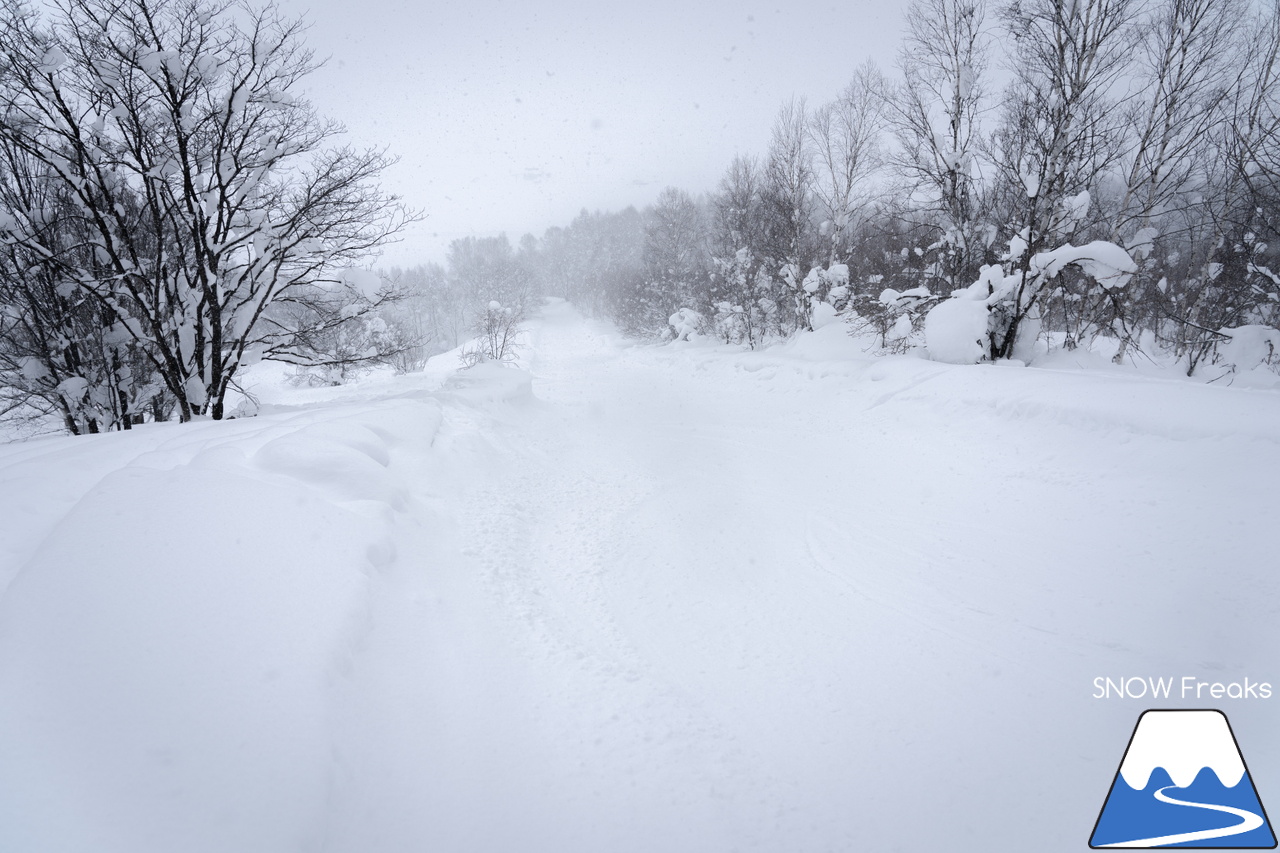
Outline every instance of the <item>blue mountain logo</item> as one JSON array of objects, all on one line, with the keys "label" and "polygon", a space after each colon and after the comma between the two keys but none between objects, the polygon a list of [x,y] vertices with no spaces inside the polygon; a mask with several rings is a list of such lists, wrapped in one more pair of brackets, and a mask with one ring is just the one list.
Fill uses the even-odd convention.
[{"label": "blue mountain logo", "polygon": [[1218,710],[1149,710],[1141,714],[1091,836],[1090,847],[1144,849],[1172,847],[1189,848],[1276,849],[1275,836],[1226,716]]}]

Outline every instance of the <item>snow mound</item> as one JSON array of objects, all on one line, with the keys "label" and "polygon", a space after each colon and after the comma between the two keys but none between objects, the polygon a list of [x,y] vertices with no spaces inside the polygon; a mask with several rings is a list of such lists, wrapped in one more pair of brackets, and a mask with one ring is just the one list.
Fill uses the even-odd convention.
[{"label": "snow mound", "polygon": [[465,401],[475,405],[498,403],[516,403],[532,399],[532,376],[526,371],[491,361],[479,363],[456,373],[445,382],[441,395],[451,399]]},{"label": "snow mound", "polygon": [[[396,399],[372,404],[209,424],[162,425],[95,441],[100,454],[133,446],[134,457],[87,488],[25,560],[0,602],[0,846],[17,850],[185,850],[193,853],[310,848],[322,818],[334,768],[329,715],[331,695],[366,630],[369,579],[396,559],[390,521],[405,500],[394,462],[398,453],[429,445],[442,420],[434,400]],[[80,445],[63,442],[71,461]]]},{"label": "snow mound", "polygon": [[811,324],[814,330],[817,330],[837,322],[839,317],[836,307],[828,302],[815,300],[812,305]]},{"label": "snow mound", "polygon": [[956,364],[975,364],[985,356],[988,346],[988,309],[986,303],[970,297],[968,292],[963,293],[938,304],[925,317],[925,334],[926,348],[931,359],[942,362]]},{"label": "snow mound", "polygon": [[343,500],[370,500],[383,502],[395,509],[403,508],[404,497],[391,478],[387,469],[389,457],[386,447],[376,435],[359,425],[327,425],[280,437],[269,442],[257,452],[253,460],[265,470],[290,475],[304,482],[330,487]]}]

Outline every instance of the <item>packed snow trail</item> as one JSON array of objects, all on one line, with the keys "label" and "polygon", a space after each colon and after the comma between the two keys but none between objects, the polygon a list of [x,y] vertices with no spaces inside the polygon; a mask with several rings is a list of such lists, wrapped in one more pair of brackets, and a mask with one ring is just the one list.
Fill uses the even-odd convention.
[{"label": "packed snow trail", "polygon": [[[1102,371],[943,366],[916,358],[869,359],[836,327],[757,354],[710,346],[630,346],[611,329],[553,301],[533,325],[522,372],[489,366],[450,376],[452,363],[415,377],[302,393],[260,418],[100,437],[95,463],[54,489],[47,479],[83,458],[85,443],[52,441],[0,452],[0,475],[40,487],[43,503],[5,551],[0,602],[0,848],[25,851],[566,851],[1079,850],[1086,842],[1137,714],[1155,700],[1094,700],[1095,677],[1196,676],[1207,681],[1279,681],[1280,595],[1270,547],[1280,455],[1280,397]],[[1268,700],[1228,706],[1265,800],[1280,763]],[[202,524],[228,533],[205,541]]]},{"label": "packed snow trail", "polygon": [[[1025,371],[988,369],[976,400],[928,388],[954,370],[921,361],[833,365],[624,346],[609,329],[553,304],[531,340],[534,400],[508,409],[496,424],[446,423],[440,482],[465,485],[432,495],[433,524],[399,554],[397,583],[385,596],[346,708],[353,760],[329,828],[334,850],[391,849],[431,841],[443,850],[839,850],[1010,849],[1032,837],[1040,849],[1076,849],[1086,838],[1136,708],[1103,709],[1088,697],[1099,673],[1257,665],[1269,660],[1243,636],[1204,640],[1232,624],[1270,626],[1259,612],[1275,610],[1203,571],[1237,550],[1261,559],[1258,542],[1177,534],[1178,520],[1153,511],[1136,530],[1133,505],[1188,503],[1200,523],[1263,526],[1263,507],[1216,506],[1237,475],[1196,469],[1203,496],[1168,488],[1203,461],[1162,437],[1133,446],[1113,413],[1081,411]],[[1056,786],[1035,785],[1046,772],[1081,780],[1065,805]],[[1244,615],[1188,622],[1188,615],[1205,606]],[[1248,445],[1274,467],[1277,445],[1268,437]]]}]

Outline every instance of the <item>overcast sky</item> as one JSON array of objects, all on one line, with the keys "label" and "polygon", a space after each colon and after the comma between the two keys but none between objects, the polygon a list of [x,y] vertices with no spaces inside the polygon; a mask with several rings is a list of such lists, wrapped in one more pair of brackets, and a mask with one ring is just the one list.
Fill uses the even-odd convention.
[{"label": "overcast sky", "polygon": [[402,160],[387,176],[386,186],[429,217],[384,254],[385,265],[441,260],[452,238],[506,232],[511,239],[568,223],[581,208],[612,209],[650,204],[664,186],[675,185],[695,193],[712,190],[735,153],[762,153],[777,107],[794,93],[817,105],[835,96],[863,60],[873,59],[886,71],[892,66],[899,37],[902,6],[864,1],[769,4],[699,0],[669,0],[625,6],[595,2],[405,2],[386,0],[283,0],[284,9],[312,21],[308,43],[330,63],[311,79],[308,92],[322,113],[346,123],[353,144],[386,146]]}]

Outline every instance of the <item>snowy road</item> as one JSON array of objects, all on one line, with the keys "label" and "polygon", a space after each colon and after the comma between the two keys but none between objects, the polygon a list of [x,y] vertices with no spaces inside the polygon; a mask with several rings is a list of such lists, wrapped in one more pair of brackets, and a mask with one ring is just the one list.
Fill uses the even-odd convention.
[{"label": "snowy road", "polygon": [[[444,483],[468,478],[459,514],[452,491],[433,496],[440,516],[460,519],[447,538],[402,550],[400,564],[451,568],[417,577],[422,640],[408,627],[387,640],[421,648],[427,680],[392,672],[378,685],[357,681],[353,727],[363,732],[390,701],[409,702],[410,741],[388,740],[354,776],[406,780],[390,798],[380,782],[336,796],[362,816],[336,815],[340,849],[355,849],[368,837],[443,838],[447,849],[703,850],[1006,849],[1019,836],[1074,848],[1085,838],[1123,744],[1119,733],[1100,750],[1050,732],[1061,723],[1086,732],[1092,678],[1099,673],[1201,665],[1219,650],[1188,633],[1179,618],[1205,602],[1249,600],[1202,576],[1197,553],[1223,548],[1221,539],[1172,535],[1178,519],[1134,508],[1189,501],[1201,523],[1215,510],[1214,476],[1203,472],[1205,496],[1168,489],[1189,460],[1176,442],[1131,434],[1060,399],[1022,371],[1006,370],[1014,393],[975,388],[988,399],[948,399],[929,388],[952,370],[925,362],[828,367],[629,348],[563,306],[550,311],[532,346],[535,400],[486,434],[500,454],[482,473],[466,455]],[[1061,772],[1075,773],[1084,755],[1102,757],[1073,812],[1032,783],[1041,773]],[[459,423],[457,441],[474,442],[473,423]],[[933,804],[929,821],[915,818],[921,803]],[[467,699],[440,707],[440,693]]]},{"label": "snowy road", "polygon": [[[110,444],[123,476],[89,477],[30,524],[46,541],[13,540],[24,568],[0,602],[0,796],[0,813],[24,851],[94,850],[565,851],[1079,850],[1084,846],[1143,701],[1093,700],[1093,678],[1154,675],[1279,681],[1280,584],[1271,565],[1280,415],[1278,396],[1100,371],[944,366],[914,358],[866,359],[830,333],[758,354],[706,347],[633,347],[559,302],[535,326],[527,357],[532,393],[492,372],[363,388],[251,422],[141,432]],[[213,477],[244,517],[215,560],[189,549],[184,575],[139,556],[93,573],[77,554],[100,554],[136,513],[89,525],[119,504],[172,513],[163,488]],[[1280,772],[1280,742],[1263,700],[1227,707],[1265,798]],[[139,653],[187,636],[192,619],[148,616],[166,607],[195,615],[211,592],[222,608],[196,626],[219,639],[133,671]],[[0,454],[0,470],[36,483],[62,450]],[[62,608],[66,584],[99,577],[97,597]],[[303,574],[271,574],[293,548]],[[127,642],[111,639],[120,624],[138,625]],[[86,529],[98,547],[65,545]],[[185,576],[202,579],[198,594],[177,586]],[[114,717],[93,716],[103,695]],[[178,815],[157,828],[147,815]]]}]

